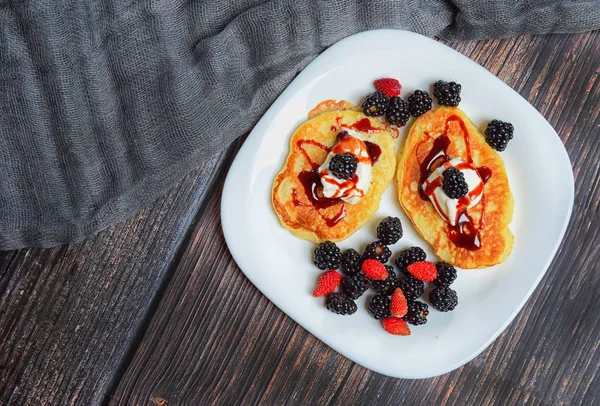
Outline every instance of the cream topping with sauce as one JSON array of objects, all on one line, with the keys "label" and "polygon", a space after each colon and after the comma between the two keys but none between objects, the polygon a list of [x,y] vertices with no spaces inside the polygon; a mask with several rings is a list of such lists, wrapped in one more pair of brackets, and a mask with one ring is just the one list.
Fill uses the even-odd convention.
[{"label": "cream topping with sauce", "polygon": [[[461,213],[465,210],[478,204],[483,196],[484,182],[476,169],[459,158],[453,158],[434,170],[421,187],[424,192],[429,198],[440,215],[447,222],[452,225],[456,225]],[[447,196],[443,190],[442,185],[444,171],[452,166],[459,170],[464,176],[468,187],[468,191],[467,195],[459,199],[453,199]]]},{"label": "cream topping with sauce", "polygon": [[[365,143],[359,133],[350,129],[342,128],[338,137],[338,143],[332,148],[323,164],[320,166],[318,170],[323,188],[323,195],[328,198],[338,198],[347,203],[352,204],[356,204],[368,191],[371,181],[372,164],[368,149]],[[334,155],[346,153],[354,155],[358,160],[356,173],[349,179],[345,180],[334,176],[329,170],[329,164]]]}]

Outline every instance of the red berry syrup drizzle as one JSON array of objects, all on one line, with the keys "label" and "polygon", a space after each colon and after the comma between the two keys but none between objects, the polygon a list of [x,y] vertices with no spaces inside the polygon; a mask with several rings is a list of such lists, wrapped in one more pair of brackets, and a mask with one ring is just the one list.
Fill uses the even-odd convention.
[{"label": "red berry syrup drizzle", "polygon": [[383,131],[379,128],[373,127],[371,124],[370,120],[368,118],[364,118],[349,126],[341,125],[347,128],[356,130],[360,132],[367,133],[369,133],[379,131]]},{"label": "red berry syrup drizzle", "polygon": [[447,149],[450,144],[450,140],[446,134],[444,134],[436,138],[430,151],[420,165],[420,172],[419,189],[420,197],[424,200],[429,200],[428,195],[429,193],[433,193],[434,188],[423,191],[420,185],[422,185],[432,173],[434,169],[438,167],[450,159],[446,152]]},{"label": "red berry syrup drizzle", "polygon": [[318,168],[321,164],[313,162],[310,156],[304,148],[304,145],[307,144],[312,145],[325,151],[325,153],[329,153],[330,148],[314,140],[300,140],[296,142],[296,145],[301,152],[304,156],[306,160],[310,165],[313,170]]},{"label": "red berry syrup drizzle", "polygon": [[342,204],[339,211],[334,217],[330,218],[324,218],[325,222],[328,227],[332,227],[334,226],[346,216],[345,209],[346,206],[344,202],[344,204]]},{"label": "red berry syrup drizzle", "polygon": [[372,164],[376,164],[375,163],[379,158],[381,154],[381,148],[376,144],[368,141],[364,141],[367,147],[369,156],[370,156]]},{"label": "red berry syrup drizzle", "polygon": [[[449,125],[452,121],[456,122],[460,125],[464,139],[466,150],[468,163],[472,165],[472,159],[469,140],[468,131],[462,119],[456,115],[452,115],[447,118],[445,125],[444,133],[435,139],[432,147],[428,154],[420,165],[420,179],[419,184],[422,185],[435,169],[450,159],[447,153],[447,149],[451,143],[448,137]],[[480,231],[484,228],[485,199],[485,195],[481,198],[482,209],[479,227],[475,227],[472,217],[468,213],[466,209],[461,210],[456,226],[448,225],[448,235],[450,239],[456,246],[473,251],[481,248],[481,240]],[[428,196],[433,194],[435,187],[439,186],[439,182],[434,182],[425,191],[419,186],[419,192],[422,199],[429,200]],[[476,169],[485,184],[492,175],[492,171],[487,167],[483,166]],[[464,201],[459,201],[459,205],[466,206],[468,202]],[[477,190],[470,194],[477,194],[481,191]]]},{"label": "red berry syrup drizzle", "polygon": [[370,120],[366,117],[350,125],[342,123],[342,117],[338,116],[336,119],[336,124],[330,127],[331,131],[339,131],[343,128],[350,129],[365,133],[369,133],[383,130],[381,128],[373,127]]}]

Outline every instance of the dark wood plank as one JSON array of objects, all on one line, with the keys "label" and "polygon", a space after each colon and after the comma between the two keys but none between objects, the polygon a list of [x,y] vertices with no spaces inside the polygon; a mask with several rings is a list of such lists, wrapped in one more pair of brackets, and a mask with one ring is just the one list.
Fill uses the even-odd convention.
[{"label": "dark wood plank", "polygon": [[363,368],[336,353],[304,330],[275,307],[242,275],[224,246],[219,217],[220,193],[216,192],[199,220],[188,246],[137,350],[115,391],[106,400],[112,404],[320,404],[434,404],[438,405],[491,404],[505,405],[540,404],[549,405],[600,404],[598,375],[600,324],[598,292],[600,288],[600,216],[599,129],[600,83],[598,77],[600,62],[600,32],[575,35],[558,35],[463,43],[451,45],[490,70],[518,91],[546,116],[565,142],[575,170],[576,200],[572,221],[564,241],[550,269],[521,313],[497,341],[473,361],[453,372],[433,379],[414,381],[389,378]]},{"label": "dark wood plank", "polygon": [[110,389],[110,385],[137,334],[144,331],[146,316],[153,302],[162,292],[159,288],[174,269],[171,265],[181,257],[180,246],[189,236],[187,230],[194,222],[220,162],[232,154],[223,154],[207,160],[175,186],[172,191],[128,221],[114,226],[80,244],[49,249],[29,249],[0,253],[0,404],[24,405],[29,404],[97,404]]}]

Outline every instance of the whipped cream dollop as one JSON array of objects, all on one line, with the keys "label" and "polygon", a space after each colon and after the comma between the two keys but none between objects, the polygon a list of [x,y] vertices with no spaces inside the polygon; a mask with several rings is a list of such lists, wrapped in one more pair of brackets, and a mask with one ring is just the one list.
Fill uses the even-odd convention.
[{"label": "whipped cream dollop", "polygon": [[[425,182],[421,185],[423,192],[427,195],[438,212],[442,217],[446,221],[452,225],[456,225],[459,217],[463,211],[478,204],[483,196],[484,183],[479,173],[474,167],[458,158],[454,158],[441,165],[432,172]],[[468,186],[468,191],[467,195],[459,199],[453,199],[447,196],[443,190],[442,185],[444,171],[452,166],[463,173],[466,182]]]},{"label": "whipped cream dollop", "polygon": [[[338,143],[332,148],[323,164],[320,166],[318,170],[323,188],[322,194],[328,198],[338,198],[347,203],[352,204],[358,203],[363,196],[367,193],[371,182],[372,170],[372,164],[367,146],[359,133],[350,129],[342,128],[338,136]],[[349,179],[341,179],[333,175],[329,170],[329,164],[332,158],[337,154],[344,154],[346,153],[354,155],[358,160],[356,173]]]}]

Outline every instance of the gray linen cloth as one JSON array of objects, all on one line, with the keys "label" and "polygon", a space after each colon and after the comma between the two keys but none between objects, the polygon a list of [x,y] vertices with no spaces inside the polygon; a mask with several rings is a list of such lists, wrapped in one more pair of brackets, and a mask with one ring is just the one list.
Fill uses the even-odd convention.
[{"label": "gray linen cloth", "polygon": [[331,44],[353,33],[378,28],[400,28],[453,41],[548,33],[578,32],[600,28],[600,3],[596,0],[408,0],[404,1],[214,0],[54,0],[21,1],[0,0],[0,250],[32,246],[50,246],[77,241],[131,216],[165,192],[201,160],[227,147],[234,139],[250,130],[264,111],[300,70]]}]

